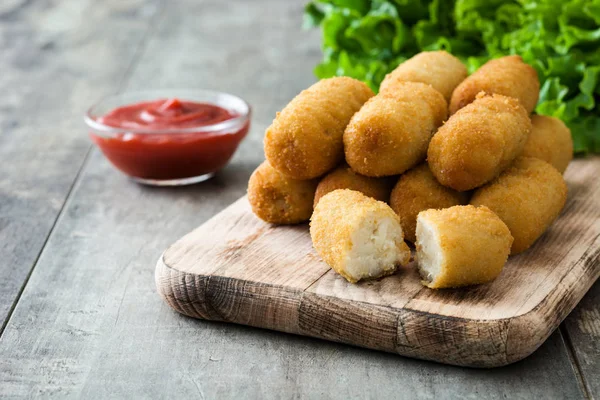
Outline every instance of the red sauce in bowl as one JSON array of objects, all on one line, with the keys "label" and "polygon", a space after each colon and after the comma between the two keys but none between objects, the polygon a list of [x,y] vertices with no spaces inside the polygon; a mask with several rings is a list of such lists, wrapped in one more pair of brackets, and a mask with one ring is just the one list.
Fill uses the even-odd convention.
[{"label": "red sauce in bowl", "polygon": [[97,124],[119,130],[108,135],[93,132],[89,135],[110,161],[125,174],[138,178],[156,180],[169,180],[196,177],[214,172],[226,165],[249,130],[249,119],[234,123],[241,115],[213,104],[173,99],[160,99],[156,100],[127,105],[116,108],[102,116],[95,118]]}]

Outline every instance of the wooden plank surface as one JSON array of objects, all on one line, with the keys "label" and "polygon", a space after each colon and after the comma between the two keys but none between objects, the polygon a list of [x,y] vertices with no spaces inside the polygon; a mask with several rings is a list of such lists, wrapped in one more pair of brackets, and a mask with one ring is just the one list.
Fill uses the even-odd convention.
[{"label": "wooden plank surface", "polygon": [[2,163],[0,178],[0,288],[0,331],[33,266],[62,207],[90,146],[81,118],[86,108],[98,98],[117,89],[138,49],[158,6],[158,0],[103,1],[103,7],[98,7],[95,0],[34,2],[8,0],[0,4],[0,108],[0,159]]},{"label": "wooden plank surface", "polygon": [[481,371],[434,364],[338,344],[227,324],[198,321],[178,315],[162,302],[154,288],[153,264],[158,255],[155,249],[165,246],[220,207],[219,199],[233,200],[241,191],[242,171],[233,165],[208,184],[178,190],[145,188],[125,180],[94,151],[86,170],[55,230],[0,342],[0,380],[5,397],[84,398],[164,397],[245,398],[365,398],[415,397],[478,398],[482,393],[491,398],[582,398],[560,334],[556,334],[525,362],[491,371]]},{"label": "wooden plank surface", "polygon": [[574,160],[565,176],[570,189],[564,212],[543,236],[528,251],[509,259],[500,276],[490,284],[454,290],[430,290],[422,286],[414,264],[381,281],[352,284],[328,268],[313,249],[307,225],[277,226],[263,222],[254,216],[245,197],[168,248],[157,263],[156,280],[158,292],[177,311],[192,317],[237,323],[305,335],[457,365],[491,367],[509,364],[528,356],[553,332],[600,275],[600,216],[597,212],[596,199],[600,197],[600,156],[585,160]]},{"label": "wooden plank surface", "polygon": [[582,382],[588,395],[593,398],[600,398],[600,359],[600,282],[597,282],[584,298],[578,306],[569,316],[563,325],[563,331],[569,344],[573,347],[574,362],[581,373]]},{"label": "wooden plank surface", "polygon": [[[0,340],[0,395],[4,398],[44,397],[57,398],[199,397],[204,398],[452,398],[583,398],[563,338],[557,332],[527,361],[491,371],[466,369],[419,361],[343,345],[233,325],[198,321],[180,316],[161,301],[154,289],[153,265],[159,254],[156,249],[164,248],[244,194],[248,174],[262,160],[262,132],[279,108],[314,80],[311,69],[320,57],[318,32],[302,32],[299,27],[303,1],[208,2],[180,0],[166,9],[128,85],[129,89],[194,86],[228,90],[245,97],[254,107],[253,129],[230,166],[211,181],[192,187],[176,189],[152,189],[131,183],[110,167],[96,150],[91,155],[42,254],[12,318]],[[117,3],[95,2],[101,13],[119,7]],[[81,128],[78,117],[69,121],[72,135]],[[84,85],[87,78],[82,72],[77,85]]]}]

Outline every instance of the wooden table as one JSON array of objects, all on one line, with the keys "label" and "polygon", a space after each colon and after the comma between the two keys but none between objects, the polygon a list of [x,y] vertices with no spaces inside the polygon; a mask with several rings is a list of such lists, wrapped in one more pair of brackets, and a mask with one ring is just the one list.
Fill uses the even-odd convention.
[{"label": "wooden table", "polygon": [[[174,313],[156,294],[153,278],[155,262],[164,248],[244,194],[249,174],[263,158],[262,133],[274,116],[295,94],[315,81],[311,70],[320,57],[318,31],[301,31],[303,1],[95,0],[46,1],[3,0],[0,7],[0,398],[44,397],[77,398],[245,398],[600,398],[600,283],[596,284],[572,314],[538,351],[522,362],[495,370],[477,370],[446,366],[348,346],[240,326],[194,320]],[[253,128],[230,165],[209,182],[183,188],[154,188],[137,185],[113,169],[89,141],[81,117],[86,107],[105,94],[139,89],[197,87],[234,92],[254,105]]]}]

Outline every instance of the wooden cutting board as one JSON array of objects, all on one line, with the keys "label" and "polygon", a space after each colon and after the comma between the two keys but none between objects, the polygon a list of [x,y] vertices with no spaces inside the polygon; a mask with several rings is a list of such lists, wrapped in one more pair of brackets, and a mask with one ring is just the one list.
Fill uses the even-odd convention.
[{"label": "wooden cutting board", "polygon": [[314,337],[446,363],[466,366],[491,367],[505,365],[524,358],[538,348],[574,307],[600,275],[600,158],[573,161],[566,174],[569,190],[568,201],[561,216],[530,250],[510,258],[500,277],[490,284],[461,289],[435,291],[422,287],[413,264],[394,275],[380,280],[351,284],[331,270],[317,255],[312,247],[307,225],[275,226],[263,222],[252,214],[246,198],[242,198],[167,249],[158,262],[155,275],[158,292],[173,309],[190,317],[230,322]]}]

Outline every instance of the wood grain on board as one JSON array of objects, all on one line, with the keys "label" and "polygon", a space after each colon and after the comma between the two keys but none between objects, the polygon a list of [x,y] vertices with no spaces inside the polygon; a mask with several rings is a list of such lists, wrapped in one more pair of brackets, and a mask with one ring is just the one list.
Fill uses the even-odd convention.
[{"label": "wood grain on board", "polygon": [[491,283],[462,289],[434,291],[421,286],[415,267],[403,268],[398,274],[378,281],[350,284],[327,267],[314,252],[306,225],[292,226],[276,226],[265,223],[253,216],[245,197],[167,249],[157,264],[156,282],[159,293],[176,310],[192,317],[238,323],[304,335],[451,364],[481,367],[502,366],[522,359],[537,349],[568,314],[600,275],[600,219],[596,201],[600,194],[600,158],[573,161],[566,174],[569,187],[569,198],[561,216],[530,250],[509,259],[500,277]]}]

